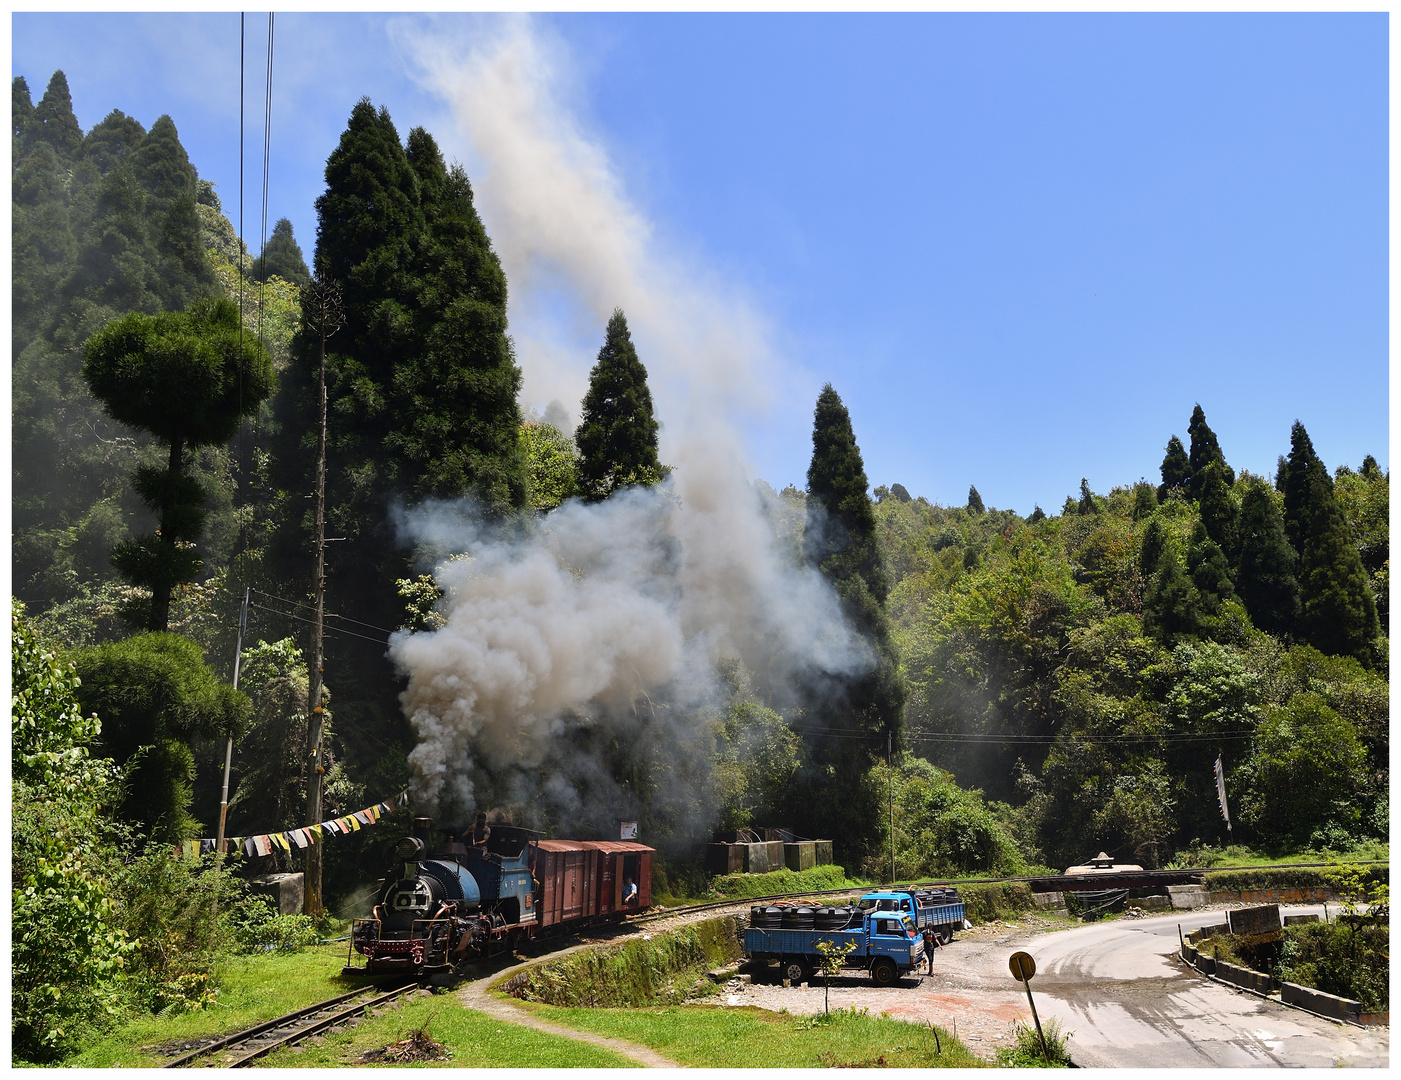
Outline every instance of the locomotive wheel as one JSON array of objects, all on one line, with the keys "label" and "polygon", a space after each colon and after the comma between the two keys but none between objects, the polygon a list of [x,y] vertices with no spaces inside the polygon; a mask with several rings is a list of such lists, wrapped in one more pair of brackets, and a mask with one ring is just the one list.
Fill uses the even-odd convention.
[{"label": "locomotive wheel", "polygon": [[784,961],[780,969],[781,978],[789,981],[792,986],[796,987],[807,978],[807,969],[802,962],[795,960]]},{"label": "locomotive wheel", "polygon": [[887,958],[882,958],[873,964],[871,970],[872,979],[878,986],[887,987],[895,985],[898,980],[898,973],[894,962]]}]

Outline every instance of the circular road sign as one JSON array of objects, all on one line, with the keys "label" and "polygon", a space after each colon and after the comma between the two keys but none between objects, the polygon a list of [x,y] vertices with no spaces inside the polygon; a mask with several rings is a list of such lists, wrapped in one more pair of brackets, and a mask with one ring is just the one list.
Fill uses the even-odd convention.
[{"label": "circular road sign", "polygon": [[1010,958],[1009,965],[1011,973],[1018,981],[1026,982],[1035,975],[1036,969],[1035,963],[1031,955],[1022,950],[1013,954]]}]

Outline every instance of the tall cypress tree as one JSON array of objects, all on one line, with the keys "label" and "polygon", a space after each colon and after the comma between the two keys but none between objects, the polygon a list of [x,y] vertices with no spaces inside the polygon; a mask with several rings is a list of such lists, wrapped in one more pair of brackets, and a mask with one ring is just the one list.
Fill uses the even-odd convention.
[{"label": "tall cypress tree", "polygon": [[1234,472],[1226,463],[1215,434],[1207,424],[1203,409],[1198,403],[1194,408],[1188,427],[1190,442],[1189,462],[1190,474],[1187,484],[1189,493],[1195,498],[1199,497],[1206,470],[1211,461],[1220,461],[1224,480],[1228,487],[1234,484],[1235,477]]},{"label": "tall cypress tree", "polygon": [[1157,490],[1159,502],[1166,500],[1170,492],[1185,490],[1191,475],[1191,467],[1187,452],[1179,437],[1173,435],[1167,445],[1165,455],[1160,469],[1163,482]]},{"label": "tall cypress tree", "polygon": [[201,227],[196,209],[196,174],[180,141],[174,123],[168,115],[162,115],[154,124],[130,158],[132,172],[145,191],[148,232],[159,259],[159,295],[166,310],[183,310],[195,297],[212,291],[215,279],[204,249]]},{"label": "tall cypress tree", "polygon": [[654,417],[645,368],[637,357],[622,310],[615,310],[608,324],[605,341],[590,375],[589,386],[581,406],[581,418],[574,437],[580,453],[578,465],[578,483],[588,501],[599,501],[621,487],[636,484],[655,484],[665,474],[657,456],[658,425]]},{"label": "tall cypress tree", "polygon": [[48,143],[65,163],[71,163],[82,141],[82,132],[72,108],[71,96],[65,74],[60,70],[54,73],[41,100],[35,108],[32,117],[34,139]]},{"label": "tall cypress tree", "polygon": [[1200,520],[1208,535],[1227,557],[1232,566],[1238,561],[1238,509],[1232,497],[1230,483],[1226,480],[1227,468],[1220,458],[1212,458],[1203,471],[1198,495]]},{"label": "tall cypress tree", "polygon": [[32,134],[34,126],[34,107],[30,90],[26,79],[22,76],[16,76],[12,81],[12,161],[18,163],[28,152],[32,144]]},{"label": "tall cypress tree", "polygon": [[522,379],[507,332],[505,276],[474,206],[472,188],[461,166],[446,167],[435,141],[424,129],[411,130],[405,155],[418,180],[424,229],[416,259],[417,315],[422,339],[411,361],[396,371],[391,403],[399,419],[386,445],[404,455],[404,479],[416,495],[451,498],[470,493],[487,509],[501,514],[526,505],[526,467],[519,445],[520,414],[517,398]]},{"label": "tall cypress tree", "polygon": [[252,280],[264,282],[271,276],[278,276],[302,289],[309,287],[311,278],[301,250],[294,236],[292,223],[285,217],[276,222],[272,233],[259,256],[254,261],[249,275]]},{"label": "tall cypress tree", "polygon": [[1229,570],[1230,564],[1220,547],[1209,535],[1203,523],[1199,520],[1192,531],[1186,555],[1187,570],[1196,593],[1197,607],[1201,614],[1209,617],[1218,614],[1221,604],[1234,596]]},{"label": "tall cypress tree", "polygon": [[1236,573],[1236,589],[1255,627],[1277,636],[1284,637],[1296,633],[1300,611],[1296,574],[1297,555],[1285,536],[1281,514],[1267,485],[1256,479],[1243,480],[1244,488],[1242,496],[1238,528],[1239,560]]},{"label": "tall cypress tree", "polygon": [[1098,514],[1099,510],[1086,478],[1082,478],[1080,485],[1080,498],[1077,505],[1077,513],[1082,516]]},{"label": "tall cypress tree", "polygon": [[826,830],[849,857],[859,854],[866,842],[880,829],[873,794],[864,783],[867,771],[890,737],[899,742],[905,695],[885,608],[889,585],[862,458],[846,408],[829,383],[817,399],[813,435],[813,454],[807,477],[807,520],[804,535],[804,556],[833,584],[849,625],[865,638],[874,652],[874,667],[863,675],[830,685],[813,680],[813,697],[805,723],[820,730],[843,729],[868,733],[866,742],[814,736],[812,755],[815,768],[795,809],[808,829]]},{"label": "tall cypress tree", "polygon": [[1375,604],[1355,543],[1334,494],[1332,478],[1317,455],[1303,425],[1296,421],[1291,432],[1291,451],[1283,473],[1285,531],[1299,555],[1298,575],[1301,601],[1301,632],[1312,645],[1329,654],[1354,656],[1365,663],[1372,663],[1374,643],[1380,632]]},{"label": "tall cypress tree", "polygon": [[[970,485],[967,504],[967,507],[970,512],[976,514],[983,514],[986,510],[982,499],[975,486]],[[908,497],[903,501],[909,501]]]}]

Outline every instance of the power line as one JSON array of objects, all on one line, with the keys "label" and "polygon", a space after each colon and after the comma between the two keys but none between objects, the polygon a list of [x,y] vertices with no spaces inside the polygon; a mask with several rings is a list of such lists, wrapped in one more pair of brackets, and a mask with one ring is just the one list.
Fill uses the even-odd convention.
[{"label": "power line", "polygon": [[[383,628],[377,625],[368,623],[335,613],[326,613],[325,617],[338,619],[379,631],[388,635],[400,631]],[[278,596],[255,588],[253,592],[281,602],[302,608],[309,608],[314,610],[314,606],[287,598]]]},{"label": "power line", "polygon": [[[250,603],[250,607],[277,615],[281,617],[309,624],[315,626],[315,620],[296,615],[254,603]],[[374,638],[347,630],[338,628],[327,628],[329,632],[345,636],[353,637],[382,645],[388,645],[388,638]]]}]

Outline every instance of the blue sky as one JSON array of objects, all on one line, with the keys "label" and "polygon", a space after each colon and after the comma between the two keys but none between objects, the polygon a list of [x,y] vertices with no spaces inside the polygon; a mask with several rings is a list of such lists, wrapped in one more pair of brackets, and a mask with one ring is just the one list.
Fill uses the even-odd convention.
[{"label": "blue sky", "polygon": [[[572,15],[506,21],[481,17],[282,14],[277,18],[269,218],[289,217],[310,260],[324,163],[359,96],[387,106],[402,135],[422,123],[467,167],[512,282],[512,321],[531,405],[575,408],[612,304],[623,305],[658,388],[659,419],[679,439],[706,402],[729,411],[753,471],[777,486],[804,481],[815,395],[830,380],[848,404],[872,485],[896,482],[942,504],[963,504],[971,482],[989,506],[1055,510],[1085,475],[1096,491],[1157,474],[1164,446],[1200,401],[1232,465],[1269,475],[1297,417],[1328,466],[1388,456],[1388,24],[1386,15]],[[56,67],[65,70],[84,129],[116,107],[149,124],[169,112],[201,176],[214,180],[232,218],[238,201],[238,14],[203,15],[14,14],[12,66],[38,97]],[[258,248],[266,16],[248,16],[244,234]]]}]

